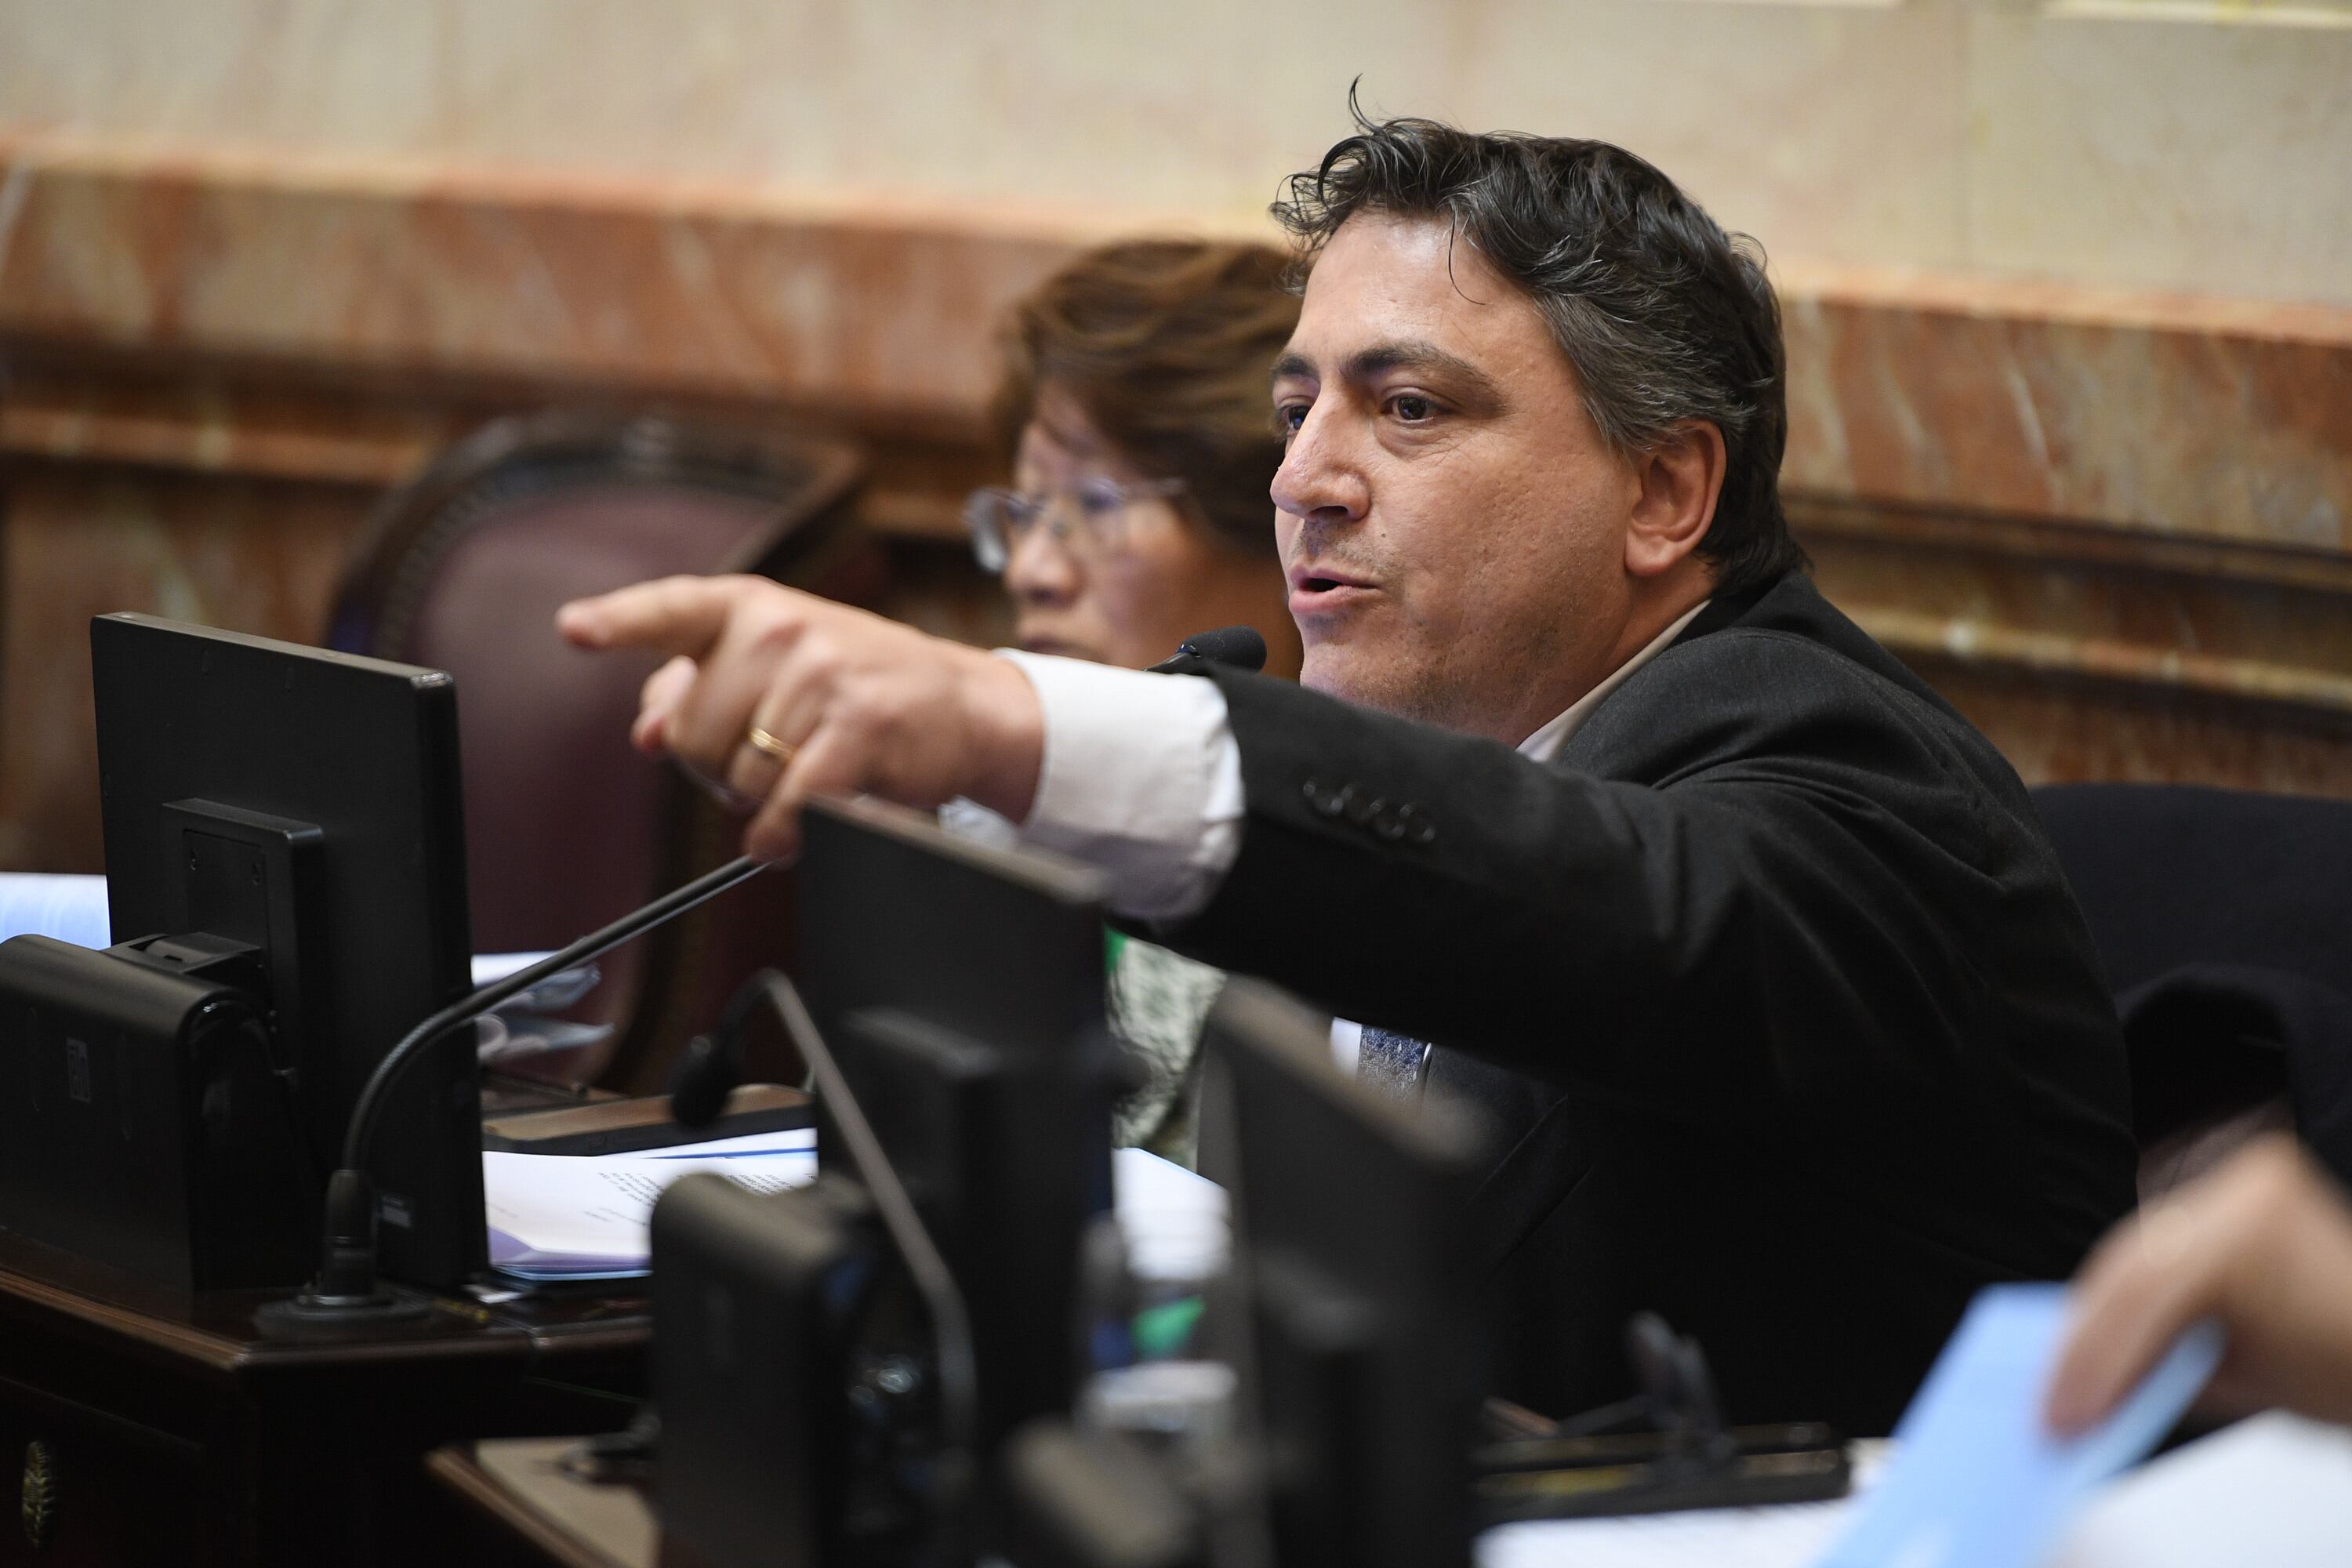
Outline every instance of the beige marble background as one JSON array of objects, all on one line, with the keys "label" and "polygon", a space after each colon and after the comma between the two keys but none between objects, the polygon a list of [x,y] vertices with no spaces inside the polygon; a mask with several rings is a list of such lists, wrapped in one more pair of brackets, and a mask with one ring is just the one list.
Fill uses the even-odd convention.
[{"label": "beige marble background", "polygon": [[1279,178],[1341,134],[1350,79],[1373,110],[1616,139],[1655,159],[1729,222],[1794,263],[1970,270],[2262,299],[2352,303],[2352,5],[2162,0],[0,0],[0,134],[90,148],[294,156],[391,171],[505,169],[760,185],[793,200],[897,201],[1221,227],[1256,226]]}]

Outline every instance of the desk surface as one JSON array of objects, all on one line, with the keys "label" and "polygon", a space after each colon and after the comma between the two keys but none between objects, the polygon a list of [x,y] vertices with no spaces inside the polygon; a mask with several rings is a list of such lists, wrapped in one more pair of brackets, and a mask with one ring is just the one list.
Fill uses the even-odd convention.
[{"label": "desk surface", "polygon": [[426,1459],[429,1471],[443,1485],[562,1568],[656,1568],[661,1557],[659,1528],[654,1510],[641,1489],[632,1485],[595,1483],[572,1474],[559,1463],[562,1454],[576,1444],[577,1438],[529,1438],[460,1444],[437,1449]]}]

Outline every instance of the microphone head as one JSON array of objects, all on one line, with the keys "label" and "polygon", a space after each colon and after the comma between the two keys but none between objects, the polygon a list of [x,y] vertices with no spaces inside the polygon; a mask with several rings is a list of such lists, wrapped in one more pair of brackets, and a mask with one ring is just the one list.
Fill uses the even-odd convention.
[{"label": "microphone head", "polygon": [[1187,659],[1206,662],[1253,672],[1263,670],[1268,651],[1264,637],[1251,626],[1236,625],[1198,634],[1180,644],[1176,656],[1160,668],[1181,668]]},{"label": "microphone head", "polygon": [[673,1068],[670,1097],[670,1117],[678,1125],[692,1131],[706,1128],[717,1121],[741,1076],[740,1051],[730,1040],[702,1034],[691,1039]]}]

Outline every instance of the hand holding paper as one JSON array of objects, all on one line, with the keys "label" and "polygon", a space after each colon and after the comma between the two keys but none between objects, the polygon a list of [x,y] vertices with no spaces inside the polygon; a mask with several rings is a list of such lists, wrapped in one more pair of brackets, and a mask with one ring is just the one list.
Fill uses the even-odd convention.
[{"label": "hand holding paper", "polygon": [[2042,1396],[2067,1320],[2067,1290],[2057,1284],[1994,1287],[1979,1293],[1895,1433],[1895,1457],[1850,1525],[1815,1568],[2032,1568],[2044,1560],[2072,1512],[2095,1488],[2152,1449],[2192,1401],[2221,1357],[2221,1332],[2210,1323],[2191,1328],[2105,1421],[2076,1437],[2051,1434],[2042,1418]]},{"label": "hand holding paper", "polygon": [[2074,1320],[2049,1391],[2047,1415],[2058,1432],[2077,1432],[2105,1415],[2187,1324],[2206,1317],[2220,1321],[2230,1344],[2203,1403],[2221,1413],[2238,1414],[2275,1405],[2325,1420],[2352,1424],[2352,1205],[2292,1138],[2280,1135],[2251,1145],[2221,1169],[2121,1226],[2097,1248],[2079,1278]]}]

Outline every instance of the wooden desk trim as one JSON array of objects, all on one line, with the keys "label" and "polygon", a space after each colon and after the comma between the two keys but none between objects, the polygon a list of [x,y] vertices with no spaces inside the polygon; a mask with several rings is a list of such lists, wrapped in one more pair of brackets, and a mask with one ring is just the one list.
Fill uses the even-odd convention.
[{"label": "wooden desk trim", "polygon": [[492,1523],[515,1534],[562,1568],[630,1568],[629,1564],[598,1551],[530,1507],[482,1468],[476,1456],[476,1445],[465,1444],[437,1448],[425,1457],[426,1473],[441,1482]]},{"label": "wooden desk trim", "polygon": [[[130,1277],[98,1280],[103,1270],[59,1252],[56,1275],[82,1277],[76,1284],[0,1264],[0,1314],[90,1345],[128,1348],[141,1363],[176,1369],[194,1367],[217,1384],[310,1367],[481,1358],[536,1358],[543,1353],[590,1354],[635,1350],[648,1342],[651,1329],[641,1295],[607,1298],[588,1303],[589,1312],[610,1309],[609,1321],[591,1316],[569,1321],[535,1324],[490,1306],[460,1298],[436,1297],[435,1313],[472,1325],[478,1332],[451,1331],[449,1324],[397,1337],[364,1340],[270,1341],[256,1331],[242,1339],[184,1321],[194,1302]],[[226,1293],[215,1300],[226,1310],[256,1308],[274,1291]],[[37,1256],[54,1250],[12,1237],[11,1250]]]},{"label": "wooden desk trim", "polygon": [[125,1342],[156,1353],[144,1359],[178,1365],[193,1363],[228,1379],[237,1371],[239,1347],[236,1342],[186,1324],[169,1321],[136,1309],[82,1293],[16,1270],[0,1269],[0,1294],[41,1314],[44,1327],[53,1327],[74,1338],[100,1342]]}]

